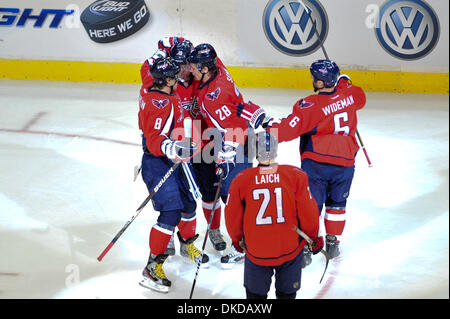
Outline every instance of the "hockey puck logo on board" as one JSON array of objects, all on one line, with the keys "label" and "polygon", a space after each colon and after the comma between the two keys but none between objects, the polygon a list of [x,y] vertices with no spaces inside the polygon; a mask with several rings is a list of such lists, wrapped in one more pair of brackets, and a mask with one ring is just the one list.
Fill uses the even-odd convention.
[{"label": "hockey puck logo on board", "polygon": [[135,33],[143,27],[149,21],[150,13],[144,0],[113,1],[103,0],[98,0],[87,7],[82,13],[80,19],[90,39],[99,43],[107,43],[117,41],[125,38]]},{"label": "hockey puck logo on board", "polygon": [[432,7],[422,0],[389,0],[382,5],[379,12],[377,23],[375,31],[377,39],[380,44],[388,53],[397,58],[405,60],[414,60],[422,58],[431,52],[435,47],[439,39],[440,31],[440,26],[438,18]]},{"label": "hockey puck logo on board", "polygon": [[[303,0],[304,5],[308,8],[314,23],[310,19],[308,13],[298,0],[270,0],[265,8],[263,16],[263,27],[266,37],[275,49],[285,54],[293,56],[303,56],[311,54],[320,48],[320,41],[324,42],[327,36],[329,24],[327,15],[325,10],[318,0]],[[320,39],[317,36],[318,32]]]}]

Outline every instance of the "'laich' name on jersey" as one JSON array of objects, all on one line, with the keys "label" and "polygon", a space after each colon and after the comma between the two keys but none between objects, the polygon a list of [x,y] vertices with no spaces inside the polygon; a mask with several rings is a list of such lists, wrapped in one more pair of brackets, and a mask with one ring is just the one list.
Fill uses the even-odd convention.
[{"label": "'laich' name on jersey", "polygon": [[256,175],[255,178],[255,184],[258,185],[268,183],[278,183],[280,182],[280,178],[279,174],[269,174],[265,175]]}]

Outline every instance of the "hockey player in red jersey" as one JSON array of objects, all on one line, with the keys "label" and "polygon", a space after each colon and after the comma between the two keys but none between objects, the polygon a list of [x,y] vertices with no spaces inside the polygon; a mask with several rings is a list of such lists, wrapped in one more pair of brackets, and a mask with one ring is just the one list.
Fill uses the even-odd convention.
[{"label": "hockey player in red jersey", "polygon": [[[319,93],[299,100],[293,107],[292,113],[282,120],[266,119],[263,125],[270,132],[277,135],[280,142],[289,141],[300,137],[300,150],[302,165],[302,169],[308,173],[311,190],[321,212],[324,204],[325,208],[324,222],[326,234],[326,248],[332,259],[340,254],[339,239],[343,232],[345,223],[346,204],[354,174],[355,166],[355,157],[359,148],[355,136],[357,125],[357,111],[364,107],[366,100],[365,94],[362,89],[352,84],[348,76],[341,74],[339,68],[333,60],[320,60],[313,63],[310,68],[314,90]],[[253,104],[241,106],[247,114],[252,114],[259,110],[259,106]],[[306,264],[310,263],[310,258],[305,258]]]},{"label": "hockey player in red jersey", "polygon": [[[141,69],[142,86],[148,89],[153,85],[153,78],[151,74],[150,69],[155,60],[169,56],[172,57],[180,68],[180,73],[178,79],[178,84],[174,92],[179,95],[183,109],[183,117],[187,117],[196,118],[191,115],[191,108],[193,100],[194,89],[198,84],[195,80],[190,71],[190,67],[186,60],[193,47],[192,43],[188,40],[181,37],[166,37],[158,41],[158,50],[142,64]],[[179,126],[178,123],[183,121],[177,121],[176,125]]]},{"label": "hockey player in red jersey", "polygon": [[[174,128],[182,133],[183,120],[188,117],[194,119],[197,117],[193,105],[193,96],[195,88],[198,83],[191,74],[189,65],[186,60],[193,48],[192,43],[188,40],[181,37],[165,37],[158,41],[158,49],[153,56],[145,61],[142,65],[141,69],[142,87],[148,89],[152,86],[154,80],[151,74],[150,69],[154,62],[158,59],[163,58],[168,56],[172,57],[180,69],[178,76],[177,85],[173,90],[180,98],[181,104],[181,112],[175,117]],[[199,143],[201,137],[200,126],[198,123],[194,123],[193,128],[194,132],[195,142]],[[169,255],[175,255],[175,249],[174,236],[173,234],[168,245],[166,253]],[[199,189],[196,199],[202,196]]]},{"label": "hockey player in red jersey", "polygon": [[[173,92],[176,88],[179,67],[172,58],[164,58],[155,60],[151,69],[153,84],[151,88],[141,87],[139,102],[139,127],[142,131],[143,144],[142,177],[150,192],[158,184],[169,169],[173,166],[173,162],[180,161],[184,162],[190,159],[195,149],[192,145],[178,139],[181,135],[173,129],[176,120],[182,113],[180,97]],[[171,283],[167,278],[162,267],[168,255],[166,249],[175,228],[179,230],[177,234],[180,241],[180,254],[196,262],[203,254],[192,244],[199,236],[195,234],[196,226],[196,202],[189,190],[185,180],[184,172],[179,166],[174,172],[164,183],[152,199],[154,210],[160,212],[157,222],[151,229],[149,242],[150,246],[150,255],[148,263],[143,272],[143,279],[140,284],[148,288],[163,292],[168,292]],[[207,264],[208,256],[204,253],[202,263]]]},{"label": "hockey player in red jersey", "polygon": [[[236,116],[236,106],[244,100],[228,71],[217,56],[216,52],[212,45],[204,43],[195,47],[188,59],[191,65],[191,71],[193,75],[200,83],[195,93],[200,110],[209,132],[214,138],[214,157],[210,156],[210,149],[206,147],[202,153],[202,162],[196,169],[196,174],[199,178],[200,188],[209,189],[208,198],[204,198],[205,202],[210,201],[209,206],[203,207],[206,218],[209,222],[209,215],[214,204],[214,197],[218,181],[216,173],[222,174],[223,179],[220,196],[225,203],[230,183],[240,171],[252,166],[252,160],[249,160],[246,143],[248,130],[245,120]],[[216,208],[210,228],[210,238],[216,249],[221,251],[225,249],[225,243],[219,231],[220,224],[221,208],[219,199],[216,204]],[[226,267],[242,259],[244,255],[232,249],[231,253],[221,258],[222,266]]]},{"label": "hockey player in red jersey", "polygon": [[[141,68],[141,74],[144,87],[151,86],[154,80],[148,70],[155,59],[169,55],[175,60],[180,67],[180,73],[177,87],[175,91],[180,97],[183,110],[183,117],[189,117],[194,120],[193,131],[193,137],[196,142],[200,140],[199,146],[205,154],[213,151],[213,146],[207,135],[203,133],[208,127],[198,105],[197,101],[194,97],[195,91],[201,82],[194,78],[191,72],[190,65],[186,60],[193,48],[190,41],[180,37],[166,37],[158,42],[158,50],[153,56],[145,61]],[[209,221],[212,211],[218,180],[215,170],[215,163],[203,159],[201,152],[191,160],[202,198],[202,207],[206,221]],[[215,249],[221,253],[226,249],[226,244],[220,231],[220,213],[214,214],[214,216],[208,236]],[[173,237],[169,243],[167,253],[174,256],[175,250],[174,240]],[[179,127],[182,122],[180,117],[175,123],[175,127]],[[220,212],[220,201],[216,202],[216,211]],[[218,57],[217,62],[221,67],[225,68]]]},{"label": "hockey player in red jersey", "polygon": [[241,251],[245,249],[244,285],[248,299],[261,298],[266,299],[271,285],[272,276],[275,272],[275,281],[276,297],[281,299],[294,298],[301,285],[302,263],[303,255],[302,250],[305,245],[305,240],[301,238],[292,230],[293,226],[300,228],[313,240],[313,254],[321,251],[323,247],[323,237],[318,236],[319,228],[319,214],[317,205],[309,190],[307,174],[299,168],[288,165],[279,165],[275,162],[277,150],[277,141],[274,136],[266,132],[261,132],[256,135],[256,158],[259,163],[258,167],[250,168],[243,171],[233,180],[229,192],[229,196],[225,209],[226,226],[234,247]]}]

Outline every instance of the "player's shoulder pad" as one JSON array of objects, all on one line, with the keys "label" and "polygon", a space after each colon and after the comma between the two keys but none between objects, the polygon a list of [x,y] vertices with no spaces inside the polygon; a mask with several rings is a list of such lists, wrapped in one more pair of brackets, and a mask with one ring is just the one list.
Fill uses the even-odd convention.
[{"label": "player's shoulder pad", "polygon": [[231,183],[231,186],[232,184],[234,188],[237,187],[243,186],[244,188],[248,186],[248,182],[247,184],[244,180],[247,178],[248,178],[254,174],[250,174],[251,167],[250,169],[246,169],[238,173],[233,179]]},{"label": "player's shoulder pad", "polygon": [[298,110],[303,110],[311,108],[315,106],[316,104],[315,94],[301,99],[295,104],[295,108]]}]

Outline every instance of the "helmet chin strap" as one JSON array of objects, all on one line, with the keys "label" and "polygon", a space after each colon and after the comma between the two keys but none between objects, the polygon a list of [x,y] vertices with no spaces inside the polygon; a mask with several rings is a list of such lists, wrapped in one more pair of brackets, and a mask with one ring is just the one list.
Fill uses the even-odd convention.
[{"label": "helmet chin strap", "polygon": [[170,93],[168,94],[173,94],[174,88],[174,87],[177,83],[177,79],[175,82],[172,86],[168,85],[167,78],[166,80],[166,84],[170,89]]},{"label": "helmet chin strap", "polygon": [[202,75],[200,82],[201,83],[203,83],[204,78],[208,72],[202,72],[202,69],[204,68],[202,68],[199,70]]},{"label": "helmet chin strap", "polygon": [[315,85],[317,81],[313,81],[313,84],[314,92],[316,92],[320,89]]}]

